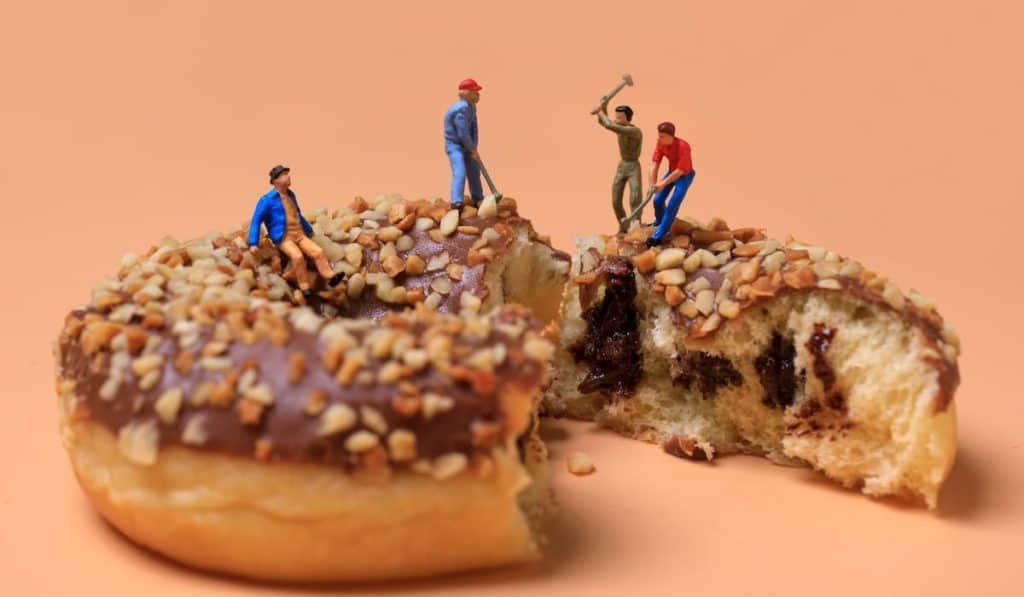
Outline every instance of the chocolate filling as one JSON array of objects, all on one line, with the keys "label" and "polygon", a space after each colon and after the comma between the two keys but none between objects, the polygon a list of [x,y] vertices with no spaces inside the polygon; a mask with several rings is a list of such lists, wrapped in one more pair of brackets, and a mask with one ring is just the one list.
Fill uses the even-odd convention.
[{"label": "chocolate filling", "polygon": [[682,387],[688,389],[696,386],[705,400],[713,398],[718,389],[724,386],[738,385],[742,383],[742,376],[729,359],[721,356],[712,355],[704,352],[688,352],[679,356],[672,368],[672,380]]},{"label": "chocolate filling", "polygon": [[826,404],[834,409],[842,410],[846,404],[843,395],[835,389],[836,375],[825,354],[829,348],[837,330],[826,326],[823,322],[814,323],[814,331],[809,338],[805,346],[812,356],[813,360],[813,372],[822,381]]},{"label": "chocolate filling", "polygon": [[755,368],[759,376],[764,391],[762,402],[769,407],[783,409],[793,404],[798,381],[794,363],[795,347],[791,340],[785,339],[777,332],[773,332],[771,341],[764,351],[755,359]]},{"label": "chocolate filling", "polygon": [[601,302],[586,307],[582,317],[588,325],[585,337],[570,350],[576,362],[589,365],[589,371],[577,388],[583,394],[604,390],[620,397],[626,397],[633,393],[642,373],[641,345],[638,330],[638,316],[634,303],[637,291],[632,261],[621,257],[608,257],[597,267],[595,280],[605,280],[605,292]]}]

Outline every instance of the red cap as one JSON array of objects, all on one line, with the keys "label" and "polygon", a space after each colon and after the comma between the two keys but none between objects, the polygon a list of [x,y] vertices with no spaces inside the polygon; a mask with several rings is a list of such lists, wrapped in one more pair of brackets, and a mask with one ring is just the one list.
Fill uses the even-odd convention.
[{"label": "red cap", "polygon": [[482,86],[479,85],[473,78],[468,78],[462,81],[461,81],[458,87],[459,90],[469,90],[478,91],[482,90]]}]

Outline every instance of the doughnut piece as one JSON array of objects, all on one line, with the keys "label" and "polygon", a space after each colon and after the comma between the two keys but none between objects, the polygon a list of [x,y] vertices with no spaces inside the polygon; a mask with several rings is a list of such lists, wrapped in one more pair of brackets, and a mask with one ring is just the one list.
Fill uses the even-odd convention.
[{"label": "doughnut piece", "polygon": [[875,496],[900,495],[935,507],[938,490],[952,466],[957,445],[953,395],[958,383],[959,338],[934,308],[933,301],[914,291],[905,296],[892,282],[823,247],[768,238],[761,228],[732,229],[718,218],[705,225],[687,218],[676,222],[668,242],[651,250],[643,243],[652,229],[637,227],[624,234],[580,238],[563,307],[563,320],[553,382],[544,399],[545,412],[594,421],[632,437],[661,444],[667,452],[685,458],[711,459],[715,454],[740,453],[760,454],[780,463],[810,465],[838,482]]},{"label": "doughnut piece", "polygon": [[[313,212],[314,238],[348,280],[335,288],[320,288],[309,304],[294,293],[289,271],[275,248],[263,245],[255,255],[246,251],[241,230],[181,243],[168,238],[142,255],[126,255],[116,276],[97,284],[89,304],[68,314],[55,347],[61,434],[80,484],[99,512],[132,540],[192,566],[259,579],[306,582],[371,580],[419,576],[528,561],[540,556],[542,518],[552,507],[545,450],[536,433],[536,408],[554,347],[541,335],[545,323],[523,306],[503,304],[517,298],[554,317],[569,259],[538,237],[510,199],[452,212],[440,203],[385,196],[370,204],[361,200],[332,214]],[[533,288],[522,283],[525,275],[538,276]]]}]

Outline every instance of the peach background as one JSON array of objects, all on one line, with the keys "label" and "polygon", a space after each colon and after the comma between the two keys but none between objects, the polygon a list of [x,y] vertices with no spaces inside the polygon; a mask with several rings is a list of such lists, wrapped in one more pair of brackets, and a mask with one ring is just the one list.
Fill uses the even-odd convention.
[{"label": "peach background", "polygon": [[[682,210],[824,243],[932,296],[963,335],[959,405],[962,451],[937,515],[841,491],[810,473],[741,456],[710,466],[685,462],[581,424],[556,426],[569,436],[553,442],[562,507],[550,559],[538,569],[502,571],[365,591],[414,588],[455,593],[567,592],[673,594],[975,594],[1012,592],[1018,581],[1024,522],[1024,405],[1018,383],[1022,255],[1021,244],[1024,78],[1020,3],[913,1],[827,2],[781,0],[769,2],[442,3],[170,2],[6,3],[3,9],[0,179],[7,264],[0,309],[0,370],[4,384],[0,437],[0,592],[11,595],[95,594],[208,595],[299,593],[193,573],[136,549],[107,528],[92,512],[75,484],[56,433],[50,348],[65,310],[86,300],[91,283],[112,272],[120,255],[170,234],[185,238],[246,220],[272,163],[287,163],[305,207],[338,205],[357,194],[445,195],[449,178],[439,128],[458,79],[472,75],[483,83],[481,152],[502,189],[565,249],[575,234],[613,227],[607,191],[617,156],[614,139],[586,114],[625,70],[638,81],[619,98],[632,104],[650,152],[655,123],[672,118],[692,145],[698,176]],[[587,449],[600,469],[592,478],[570,478],[562,460],[570,449]]]}]

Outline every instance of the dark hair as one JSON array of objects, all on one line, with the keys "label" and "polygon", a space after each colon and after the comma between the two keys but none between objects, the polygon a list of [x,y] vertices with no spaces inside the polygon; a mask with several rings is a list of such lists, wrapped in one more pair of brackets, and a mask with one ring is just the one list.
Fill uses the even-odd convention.
[{"label": "dark hair", "polygon": [[626,117],[627,121],[631,121],[633,116],[634,112],[630,106],[626,105],[621,105],[616,107],[614,111],[618,113],[623,113]]},{"label": "dark hair", "polygon": [[656,130],[660,133],[665,133],[674,136],[676,130],[675,125],[671,122],[666,121],[659,124]]}]

